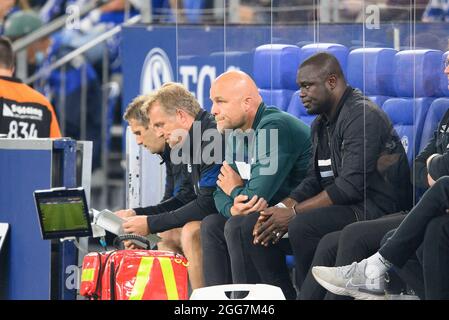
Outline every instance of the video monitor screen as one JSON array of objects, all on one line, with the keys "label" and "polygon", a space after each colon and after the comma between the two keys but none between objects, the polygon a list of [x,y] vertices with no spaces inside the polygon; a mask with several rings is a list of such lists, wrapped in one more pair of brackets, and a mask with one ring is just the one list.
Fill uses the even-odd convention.
[{"label": "video monitor screen", "polygon": [[43,239],[49,239],[69,237],[78,237],[91,236],[92,233],[87,205],[83,188],[76,189],[50,190],[34,191],[36,205],[40,223]]}]

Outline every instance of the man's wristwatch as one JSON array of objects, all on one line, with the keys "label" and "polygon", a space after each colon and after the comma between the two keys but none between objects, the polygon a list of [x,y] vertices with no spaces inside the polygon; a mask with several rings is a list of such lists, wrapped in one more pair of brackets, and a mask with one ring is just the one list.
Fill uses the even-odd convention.
[{"label": "man's wristwatch", "polygon": [[283,208],[287,208],[287,207],[284,203],[280,202],[276,204],[275,207]]},{"label": "man's wristwatch", "polygon": [[295,206],[297,205],[295,203],[292,207],[292,209],[295,215],[299,214],[298,213],[296,210]]}]

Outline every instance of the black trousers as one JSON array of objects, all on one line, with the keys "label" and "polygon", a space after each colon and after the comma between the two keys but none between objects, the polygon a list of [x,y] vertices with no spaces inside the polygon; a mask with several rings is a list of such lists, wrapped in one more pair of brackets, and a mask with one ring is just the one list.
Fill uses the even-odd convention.
[{"label": "black trousers", "polygon": [[382,256],[396,266],[400,268],[415,254],[417,250],[423,243],[429,223],[434,219],[447,214],[445,210],[449,208],[449,177],[441,177],[432,187],[426,191],[421,199],[413,209],[409,213],[392,236],[386,242],[379,251]]},{"label": "black trousers", "polygon": [[286,264],[285,255],[290,253],[288,240],[284,239],[277,244],[266,248],[260,245],[254,245],[252,232],[259,215],[255,213],[245,216],[234,216],[226,220],[222,215],[211,215],[202,220],[201,231],[203,254],[203,266],[206,286],[231,283],[256,283],[260,282],[280,287],[287,299],[296,299],[296,292],[291,282]]},{"label": "black trousers", "polygon": [[[382,239],[387,232],[392,229],[398,227],[406,215],[402,213],[388,215],[374,220],[356,222],[348,225],[340,231],[332,232],[326,235],[321,239],[315,252],[311,266],[330,266],[328,267],[348,265],[355,261],[363,260],[378,251]],[[322,286],[317,283],[312,274],[310,268],[300,290],[299,299],[305,300],[340,299],[345,297],[336,296],[326,291]]]},{"label": "black trousers", "polygon": [[[425,300],[425,294],[423,273],[422,262],[423,258],[422,245],[421,245],[416,252],[405,264],[402,268],[400,268],[393,266],[389,272],[389,278],[392,283],[398,277],[411,288],[412,288],[416,295],[418,295],[420,299]],[[396,228],[386,233],[381,243],[381,247],[385,244],[388,239],[393,235],[396,230]]]},{"label": "black trousers", "polygon": [[225,217],[220,214],[215,215],[210,215],[203,219],[201,226],[201,241],[203,253],[203,266],[204,282],[205,286],[209,286],[225,284],[232,284],[232,278],[230,261],[226,241],[224,234],[224,228],[226,221]]},{"label": "black trousers", "polygon": [[445,214],[445,215],[432,220],[427,227],[423,245],[423,268],[425,291],[425,299],[430,300],[441,300],[439,299],[449,300],[449,218],[449,214]]},{"label": "black trousers", "polygon": [[423,242],[415,254],[406,262],[402,268],[393,267],[394,271],[413,289],[421,299],[432,300],[449,300],[449,276],[448,272],[449,268],[449,214],[444,214],[431,220],[428,224],[425,231]]},{"label": "black trousers", "polygon": [[332,232],[341,230],[346,226],[357,221],[354,211],[348,206],[337,206],[332,206],[310,210],[299,214],[290,222],[288,230],[289,238],[294,256],[295,256],[297,287],[302,288],[303,283],[310,269],[315,252],[322,238],[326,235]]}]

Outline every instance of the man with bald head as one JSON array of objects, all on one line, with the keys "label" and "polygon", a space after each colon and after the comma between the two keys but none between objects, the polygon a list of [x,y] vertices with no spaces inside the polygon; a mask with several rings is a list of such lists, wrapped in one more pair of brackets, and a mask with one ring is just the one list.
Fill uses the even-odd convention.
[{"label": "man with bald head", "polygon": [[[215,116],[218,130],[226,135],[226,156],[217,181],[217,189],[214,194],[215,205],[221,214],[206,217],[201,224],[201,233],[203,252],[203,265],[206,286],[230,283],[254,283],[258,281],[251,257],[247,256],[246,247],[252,244],[252,236],[241,238],[241,228],[253,229],[260,212],[268,206],[276,205],[289,194],[294,187],[304,178],[309,160],[311,146],[309,128],[303,122],[292,116],[275,108],[267,106],[263,101],[253,80],[246,74],[240,71],[229,71],[219,76],[212,84],[210,91],[210,97],[213,102],[211,113]],[[285,262],[285,253],[277,253],[271,257],[273,263],[280,269],[287,269]],[[274,283],[283,289],[289,286],[285,284],[291,280],[287,277],[272,279]],[[294,297],[294,292],[283,291],[287,297]],[[233,271],[242,269],[247,271],[237,273]]]}]

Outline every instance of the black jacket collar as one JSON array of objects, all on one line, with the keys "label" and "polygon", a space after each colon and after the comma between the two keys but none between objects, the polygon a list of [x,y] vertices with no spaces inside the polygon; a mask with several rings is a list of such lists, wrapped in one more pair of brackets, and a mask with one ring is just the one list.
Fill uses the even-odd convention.
[{"label": "black jacket collar", "polygon": [[333,116],[328,119],[327,118],[327,117],[323,115],[323,118],[330,124],[332,124],[336,122],[343,107],[345,103],[352,93],[353,92],[353,88],[351,86],[347,86],[341,98],[338,103],[336,108],[336,112],[333,115]]},{"label": "black jacket collar", "polygon": [[18,78],[14,77],[2,76],[0,76],[0,79],[7,81],[15,82],[18,83],[22,83],[22,80]]},{"label": "black jacket collar", "polygon": [[161,164],[165,163],[169,164],[171,162],[170,155],[171,150],[168,144],[166,142],[165,146],[164,151],[158,155],[162,158],[161,159],[160,165],[163,165]]}]

